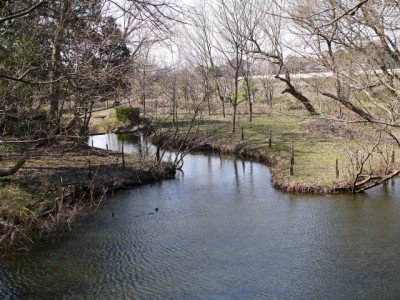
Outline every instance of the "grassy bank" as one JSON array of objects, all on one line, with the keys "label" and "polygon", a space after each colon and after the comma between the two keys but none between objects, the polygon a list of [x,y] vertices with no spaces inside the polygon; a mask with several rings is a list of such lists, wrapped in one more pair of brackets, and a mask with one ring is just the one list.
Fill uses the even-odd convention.
[{"label": "grassy bank", "polygon": [[[254,159],[267,163],[271,168],[272,182],[275,187],[289,192],[327,194],[351,191],[355,184],[366,177],[357,177],[360,172],[365,176],[378,174],[389,174],[391,170],[398,168],[400,156],[394,139],[385,133],[383,128],[370,123],[346,122],[345,120],[358,120],[351,112],[336,110],[335,106],[325,107],[329,112],[328,117],[318,116],[311,116],[302,109],[288,107],[284,108],[280,102],[271,107],[265,104],[255,104],[253,122],[249,122],[246,105],[239,106],[236,132],[232,135],[232,107],[226,107],[227,115],[225,119],[220,115],[209,115],[204,112],[194,120],[191,114],[185,114],[183,110],[178,114],[178,124],[173,125],[171,115],[152,113],[158,117],[153,120],[152,127],[161,129],[155,132],[156,137],[163,136],[163,144],[179,147],[182,143],[191,148],[205,151],[210,150],[233,154],[239,157]],[[97,132],[109,131],[108,125],[112,120],[112,111],[108,111],[109,118],[94,121],[91,131]],[[344,121],[335,121],[337,117]],[[392,134],[399,134],[394,129]],[[168,137],[164,136],[166,132]]]},{"label": "grassy bank", "polygon": [[[276,112],[256,115],[251,124],[245,116],[239,118],[236,134],[231,134],[231,117],[224,118],[217,116],[207,116],[193,124],[183,118],[179,122],[177,131],[169,120],[162,123],[162,130],[170,135],[178,133],[179,138],[175,141],[176,145],[183,141],[186,144],[195,149],[219,151],[235,155],[239,157],[255,159],[267,163],[271,168],[272,182],[275,187],[289,192],[303,193],[327,194],[351,191],[357,169],[357,164],[360,159],[375,142],[368,134],[374,130],[370,125],[358,124],[347,124],[318,117],[311,117],[302,113],[282,114]],[[378,167],[382,163],[383,155],[374,154],[366,169]],[[292,145],[294,155],[293,176],[290,172]],[[190,138],[185,138],[190,126],[191,130]],[[387,141],[386,150],[390,148],[392,141]],[[399,156],[396,152],[396,162]]]},{"label": "grassy bank", "polygon": [[123,167],[121,155],[87,147],[78,147],[65,152],[58,149],[43,149],[35,153],[16,174],[0,180],[0,241],[4,251],[11,243],[15,247],[24,248],[30,243],[30,239],[34,233],[40,234],[58,229],[69,228],[79,211],[99,204],[110,192],[174,176],[174,170],[167,164],[156,165],[153,161],[144,160],[137,156],[125,155],[125,167]]}]

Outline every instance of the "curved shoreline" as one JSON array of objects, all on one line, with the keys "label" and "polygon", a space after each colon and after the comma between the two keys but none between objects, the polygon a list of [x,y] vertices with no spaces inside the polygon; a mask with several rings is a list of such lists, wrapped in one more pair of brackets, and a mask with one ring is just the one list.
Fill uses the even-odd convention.
[{"label": "curved shoreline", "polygon": [[282,159],[265,151],[260,150],[255,146],[248,142],[230,143],[223,142],[219,140],[213,140],[212,138],[204,139],[199,138],[190,140],[184,139],[176,139],[171,143],[167,136],[165,135],[158,139],[154,138],[154,144],[158,143],[172,148],[177,149],[183,146],[195,151],[220,153],[234,156],[238,158],[249,159],[265,164],[270,168],[271,176],[271,183],[273,187],[282,191],[290,193],[303,194],[325,195],[343,193],[351,193],[353,187],[339,184],[332,186],[315,185],[310,185],[294,180],[288,180],[282,176],[283,171],[284,171]]},{"label": "curved shoreline", "polygon": [[[156,167],[154,163],[146,168],[128,167],[122,171],[120,166],[117,167],[119,154],[98,149],[94,150],[87,146],[71,157],[85,156],[84,151],[92,151],[90,156],[93,161],[92,169],[94,174],[88,177],[90,172],[85,162],[74,171],[86,176],[77,183],[74,177],[74,183],[65,183],[52,193],[59,195],[51,200],[47,199],[47,207],[35,215],[23,220],[12,217],[5,219],[0,217],[0,241],[7,232],[7,228],[13,228],[23,236],[21,240],[30,241],[29,232],[41,232],[54,231],[65,226],[70,226],[76,216],[76,210],[80,211],[98,205],[105,196],[115,191],[131,188],[136,186],[155,182],[161,180],[175,178],[175,169],[170,165],[164,162]],[[285,170],[284,163],[282,159],[246,141],[234,143],[211,138],[183,139],[176,138],[170,139],[166,133],[158,137],[152,136],[154,144],[162,145],[177,149],[183,146],[195,151],[219,153],[230,155],[240,158],[253,160],[267,165],[271,172],[271,183],[273,187],[288,193],[325,195],[351,192],[351,187],[337,185],[333,186],[313,185],[308,185],[282,175]],[[28,165],[21,169],[31,173],[36,168]],[[101,157],[107,157],[109,162],[102,161],[96,162]],[[10,240],[11,232],[9,238],[5,238],[1,244]],[[68,177],[64,172],[60,177]],[[54,167],[61,167],[56,163]],[[26,179],[22,173],[22,180]]]},{"label": "curved shoreline", "polygon": [[[175,170],[171,164],[165,163],[157,164],[153,161],[143,160],[135,155],[126,155],[125,159],[126,163],[123,167],[119,154],[97,149],[93,150],[89,147],[84,147],[72,153],[61,153],[49,155],[42,157],[31,158],[16,175],[6,179],[5,188],[17,187],[23,194],[29,188],[30,192],[24,195],[28,198],[21,203],[17,203],[18,199],[9,199],[9,204],[1,201],[0,230],[0,252],[14,252],[18,249],[28,250],[29,246],[33,244],[32,237],[61,230],[65,228],[69,228],[81,211],[89,212],[113,192],[151,183],[162,180],[175,178]],[[13,208],[6,205],[19,205]]]}]

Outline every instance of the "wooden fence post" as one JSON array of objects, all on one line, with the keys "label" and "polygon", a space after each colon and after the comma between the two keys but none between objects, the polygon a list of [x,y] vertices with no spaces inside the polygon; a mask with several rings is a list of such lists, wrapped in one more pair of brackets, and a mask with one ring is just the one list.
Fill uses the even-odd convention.
[{"label": "wooden fence post", "polygon": [[157,142],[156,155],[156,159],[159,164],[160,162],[160,147],[158,143]]},{"label": "wooden fence post", "polygon": [[122,150],[121,148],[122,152],[122,169],[125,170],[125,162],[124,147],[124,140],[122,140]]},{"label": "wooden fence post", "polygon": [[291,141],[290,157],[290,175],[293,176],[294,174],[294,148],[293,141]]},{"label": "wooden fence post", "polygon": [[339,174],[340,176],[339,171],[339,162],[337,157],[336,159],[336,179],[339,179]]},{"label": "wooden fence post", "polygon": [[290,152],[291,160],[291,165],[294,165],[294,148],[293,141],[291,141],[291,148]]},{"label": "wooden fence post", "polygon": [[272,130],[270,130],[269,133],[269,148],[273,147],[272,146]]},{"label": "wooden fence post", "polygon": [[142,156],[142,140],[143,138],[141,133],[138,134],[140,134],[139,137],[138,141],[139,155]]}]

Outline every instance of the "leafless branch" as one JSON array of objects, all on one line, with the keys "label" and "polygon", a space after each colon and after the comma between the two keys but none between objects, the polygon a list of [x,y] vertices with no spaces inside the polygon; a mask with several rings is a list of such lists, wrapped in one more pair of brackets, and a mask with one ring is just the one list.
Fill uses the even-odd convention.
[{"label": "leafless branch", "polygon": [[44,1],[41,1],[35,5],[32,6],[24,9],[11,15],[1,18],[0,19],[0,23],[1,23],[18,18],[25,16],[29,14],[40,7],[46,3],[47,3],[47,0],[42,0]]},{"label": "leafless branch", "polygon": [[4,78],[5,79],[19,82],[32,85],[36,85],[43,84],[43,85],[56,83],[60,81],[66,77],[63,76],[54,80],[48,81],[40,81],[34,82],[36,81],[31,81],[23,79],[24,75],[18,78],[3,74],[0,74],[0,78]]},{"label": "leafless branch", "polygon": [[0,178],[10,176],[16,173],[25,163],[28,157],[28,153],[26,151],[24,154],[11,168],[7,169],[0,169]]},{"label": "leafless branch", "polygon": [[322,25],[317,28],[317,30],[322,28],[331,26],[339,21],[346,16],[352,16],[364,5],[368,2],[369,2],[369,0],[366,0],[362,1],[353,7],[349,9],[340,15],[330,22]]}]

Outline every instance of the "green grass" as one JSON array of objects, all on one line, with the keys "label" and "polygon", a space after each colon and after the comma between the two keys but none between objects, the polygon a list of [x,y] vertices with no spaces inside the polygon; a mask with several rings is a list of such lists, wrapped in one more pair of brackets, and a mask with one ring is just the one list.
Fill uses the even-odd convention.
[{"label": "green grass", "polygon": [[[289,180],[290,151],[292,142],[293,142],[295,160],[293,181],[301,181],[307,184],[311,184],[321,180],[325,184],[331,185],[336,181],[335,168],[335,163],[340,154],[337,150],[342,143],[342,141],[335,140],[331,137],[324,135],[319,135],[305,132],[301,127],[302,119],[297,117],[285,116],[273,116],[269,117],[257,117],[252,124],[247,122],[243,123],[245,139],[264,151],[269,152],[283,159],[283,168],[280,175]],[[268,143],[270,129],[272,133],[272,146],[270,149]],[[237,142],[241,137],[241,130],[240,135],[236,134],[235,139]]]},{"label": "green grass", "polygon": [[[309,188],[316,187],[329,190],[335,186],[348,186],[352,184],[351,169],[347,156],[349,146],[357,147],[356,142],[347,138],[316,132],[311,132],[304,129],[303,123],[311,117],[301,112],[283,115],[275,113],[263,115],[257,115],[251,124],[245,116],[238,119],[236,134],[231,134],[231,117],[224,118],[217,116],[206,117],[196,122],[194,134],[200,136],[217,129],[212,138],[217,141],[234,145],[242,142],[242,126],[244,131],[244,140],[253,147],[270,156],[277,157],[280,162],[272,168],[275,179],[287,185]],[[290,164],[290,150],[293,141],[295,162],[294,167],[294,175],[290,176],[289,168]],[[190,122],[181,117],[180,122],[181,132],[185,133]],[[336,159],[339,161],[340,178],[336,180]],[[173,126],[169,119],[162,124],[164,128]],[[268,142],[270,130],[272,134],[272,147],[270,148]]]}]

